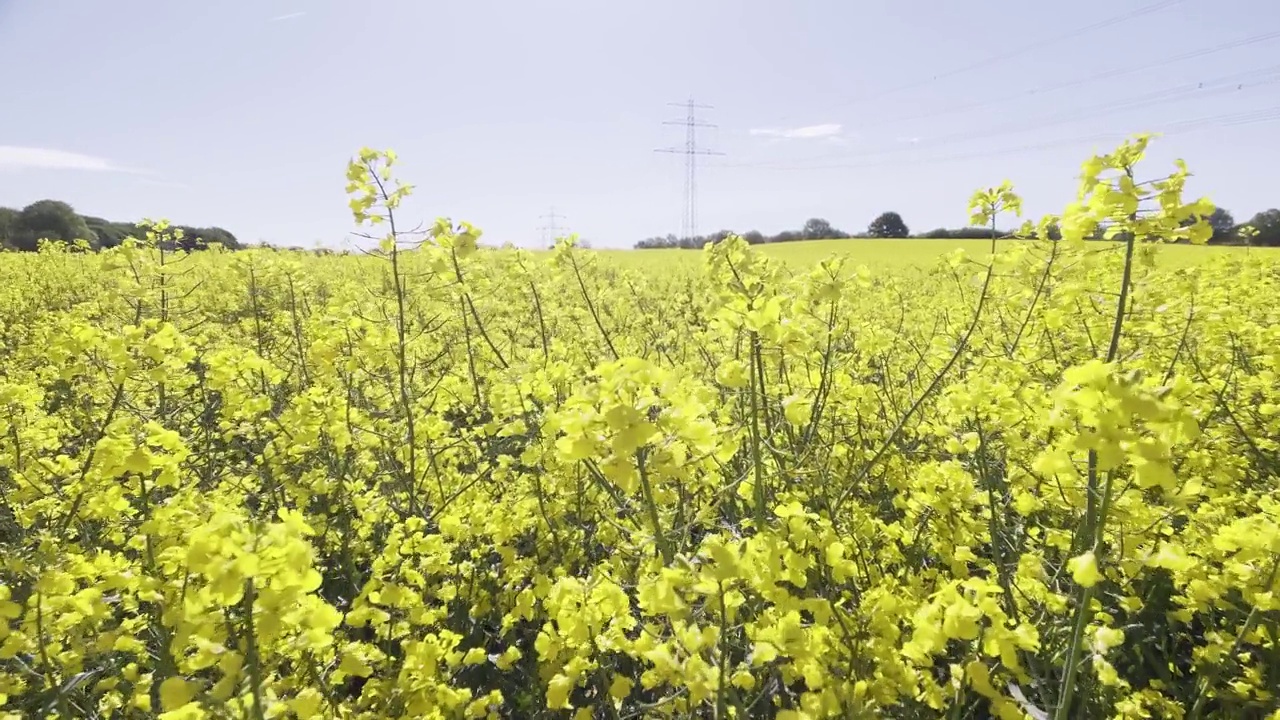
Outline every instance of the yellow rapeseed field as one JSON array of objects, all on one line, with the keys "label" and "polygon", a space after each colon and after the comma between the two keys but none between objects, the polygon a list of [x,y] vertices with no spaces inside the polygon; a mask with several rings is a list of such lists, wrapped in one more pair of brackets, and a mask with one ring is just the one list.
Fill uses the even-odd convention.
[{"label": "yellow rapeseed field", "polygon": [[[754,249],[735,239],[680,257],[688,272],[655,271],[562,242],[552,254],[479,250],[477,229],[440,220],[424,242],[397,233],[395,210],[409,190],[393,177],[394,154],[362,150],[347,172],[353,215],[387,237],[374,255],[333,256],[271,251],[173,253],[167,226],[100,254],[50,244],[41,253],[0,255],[0,716],[8,718],[840,718],[1280,718],[1280,302],[1280,261],[1260,251],[1168,263],[1174,238],[1205,239],[1208,202],[1182,198],[1183,166],[1156,183],[1133,183],[1145,137],[1085,163],[1078,203],[1021,229],[1025,240],[946,253],[901,274],[870,258],[822,259],[814,247]],[[1022,204],[1007,183],[973,196],[974,224],[1012,223]],[[1117,243],[1084,243],[1101,222]],[[1063,240],[1036,240],[1053,223]]]},{"label": "yellow rapeseed field", "polygon": [[[833,256],[843,256],[851,266],[864,265],[877,272],[900,272],[921,269],[931,269],[955,250],[962,249],[971,259],[984,261],[990,253],[990,242],[986,240],[910,239],[850,239],[803,241],[757,245],[754,249],[785,264],[801,270]],[[682,249],[649,249],[645,250],[595,250],[594,254],[606,263],[629,269],[668,272],[678,269],[697,271],[701,266],[700,252]],[[1170,246],[1159,254],[1157,259],[1163,268],[1197,265],[1226,257],[1250,254],[1272,255],[1274,260],[1280,260],[1280,250],[1266,247],[1250,248],[1239,246],[1212,246],[1179,244]],[[1016,244],[1019,240],[1000,240],[998,250]]]}]

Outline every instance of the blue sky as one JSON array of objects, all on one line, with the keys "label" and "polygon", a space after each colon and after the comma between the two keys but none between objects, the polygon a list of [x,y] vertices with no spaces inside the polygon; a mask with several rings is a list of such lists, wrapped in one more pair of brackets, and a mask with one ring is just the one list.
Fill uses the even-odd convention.
[{"label": "blue sky", "polygon": [[649,0],[645,2],[560,1],[282,0],[179,2],[172,0],[0,0],[0,205],[19,206],[44,197],[65,199],[83,213],[123,220],[162,216],[188,225],[222,225],[247,242],[341,246],[352,229],[343,194],[345,160],[362,145],[394,148],[401,155],[400,175],[418,188],[404,214],[414,221],[446,215],[480,225],[489,241],[537,245],[542,217],[553,205],[567,226],[600,246],[626,247],[647,236],[680,231],[683,159],[652,150],[683,143],[683,129],[661,124],[683,113],[667,104],[692,96],[713,106],[701,142],[726,154],[706,161],[699,173],[699,230],[786,230],[816,215],[846,230],[862,229],[881,210],[897,210],[914,229],[962,225],[972,189],[1011,178],[1034,214],[1059,210],[1073,192],[1073,174],[1088,153],[1114,145],[1107,134],[1171,130],[1152,152],[1152,171],[1182,156],[1197,175],[1192,186],[1243,219],[1280,203],[1280,4],[1275,0],[881,1]]}]

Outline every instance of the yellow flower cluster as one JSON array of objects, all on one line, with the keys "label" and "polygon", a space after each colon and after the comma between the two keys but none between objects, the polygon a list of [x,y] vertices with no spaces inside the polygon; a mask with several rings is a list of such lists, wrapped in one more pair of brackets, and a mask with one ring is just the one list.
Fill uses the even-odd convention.
[{"label": "yellow flower cluster", "polygon": [[[411,188],[394,180],[392,153],[363,149],[346,173],[354,218],[387,234],[365,255],[175,250],[166,224],[101,254],[50,243],[38,254],[0,257],[0,717],[105,718],[845,718],[1280,718],[1280,265],[1259,252],[1178,270],[1153,263],[1160,242],[1205,240],[1208,202],[1183,200],[1184,166],[1158,180],[1135,181],[1146,137],[1086,162],[1077,202],[999,242],[981,259],[952,253],[931,269],[878,276],[840,256],[806,268],[781,265],[733,238],[704,249],[701,270],[623,271],[566,238],[550,255],[480,248],[478,229],[441,219],[424,235],[404,233],[395,215]],[[972,221],[992,226],[1023,208],[1008,183],[974,195]]]}]

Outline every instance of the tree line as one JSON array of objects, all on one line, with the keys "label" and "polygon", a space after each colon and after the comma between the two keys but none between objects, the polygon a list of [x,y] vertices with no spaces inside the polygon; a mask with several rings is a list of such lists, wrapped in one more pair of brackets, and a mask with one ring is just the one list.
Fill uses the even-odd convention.
[{"label": "tree line", "polygon": [[644,239],[634,244],[637,249],[678,248],[687,249],[699,249],[708,243],[720,242],[731,235],[738,234],[750,244],[776,243],[808,240],[883,237],[889,238],[909,236],[909,229],[897,212],[886,212],[877,217],[864,233],[850,233],[834,227],[827,219],[815,218],[808,219],[799,230],[788,230],[770,236],[756,230],[739,233],[729,230],[721,230],[715,233],[684,238],[671,234]]},{"label": "tree line", "polygon": [[[78,214],[68,203],[55,200],[40,200],[20,209],[0,207],[0,250],[35,251],[41,240],[72,242],[83,239],[95,250],[119,246],[127,236],[142,237],[146,231],[136,223],[111,221],[98,217]],[[729,230],[683,238],[672,234],[647,238],[636,243],[636,249],[676,248],[701,249],[705,244],[719,242],[732,234],[739,234],[750,244],[761,244],[826,239],[871,238],[979,239],[991,237],[991,229],[974,227],[938,228],[914,236],[899,213],[890,211],[878,215],[863,232],[852,233],[836,228],[824,218],[811,218],[798,230],[789,230],[770,235],[755,230],[739,233]],[[1255,214],[1247,223],[1236,223],[1231,213],[1219,207],[1207,220],[1215,232],[1209,243],[1227,245],[1280,246],[1280,209],[1273,208]],[[197,250],[217,242],[228,249],[238,249],[243,246],[231,232],[219,227],[199,227],[176,225],[184,237],[173,245],[178,249]],[[1007,232],[997,230],[997,236],[1005,236]]]},{"label": "tree line", "polygon": [[[867,238],[978,239],[991,238],[992,229],[980,227],[938,228],[914,236],[899,213],[890,211],[878,215],[864,232],[849,233],[833,227],[826,219],[814,218],[807,220],[800,230],[788,230],[770,236],[756,230],[739,233],[728,230],[721,230],[715,233],[684,238],[672,234],[647,238],[636,243],[634,247],[638,249],[658,249],[663,248],[700,249],[708,243],[717,243],[736,233],[751,244],[761,244],[826,239]],[[1280,209],[1270,209],[1258,213],[1246,223],[1237,223],[1230,212],[1218,207],[1207,220],[1214,231],[1209,243],[1221,245],[1244,245],[1280,247]],[[1009,236],[1010,231],[996,230],[997,237]],[[1101,228],[1093,239],[1099,239],[1103,236]],[[1057,239],[1056,234],[1051,229],[1050,239]]]},{"label": "tree line", "polygon": [[[40,200],[20,209],[0,207],[0,248],[19,251],[36,251],[41,240],[72,242],[83,239],[95,250],[119,246],[127,237],[144,237],[146,229],[133,222],[117,222],[94,216],[80,215],[67,203],[55,200]],[[209,244],[219,243],[227,249],[239,249],[242,245],[231,232],[219,227],[199,227],[176,225],[172,228],[182,230],[183,237],[172,244],[177,249],[192,251],[206,248]]]}]

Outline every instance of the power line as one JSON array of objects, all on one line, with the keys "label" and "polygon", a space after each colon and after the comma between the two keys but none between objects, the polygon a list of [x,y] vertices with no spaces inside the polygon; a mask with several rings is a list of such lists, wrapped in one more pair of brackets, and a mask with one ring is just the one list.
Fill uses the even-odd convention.
[{"label": "power line", "polygon": [[541,235],[541,242],[544,247],[550,247],[557,238],[561,237],[561,232],[562,228],[557,224],[557,220],[567,219],[566,217],[557,213],[553,206],[547,214],[540,216],[540,219],[546,221],[539,228]]},{"label": "power line", "polygon": [[1056,37],[1021,46],[1010,51],[993,56],[937,74],[928,80],[917,84],[923,84],[984,68],[1021,55],[1098,30],[1161,11],[1178,4],[1181,0],[1159,0],[1161,1],[1125,13],[1068,31]]},{"label": "power line", "polygon": [[1108,27],[1152,14],[1177,5],[1182,0],[1161,0],[1115,16],[1073,29],[1056,36],[1043,38],[1034,43],[1030,43],[968,64],[957,66],[918,80],[865,95],[855,100],[845,101],[817,112],[820,114],[843,108],[856,102],[868,102],[925,86],[941,80],[988,67],[1013,58]]},{"label": "power line", "polygon": [[[781,169],[802,170],[863,169],[876,167],[929,165],[964,160],[983,159],[1005,155],[1020,154],[1042,150],[1077,145],[1088,142],[1114,141],[1129,137],[1130,133],[1110,132],[1079,136],[1011,147],[951,154],[934,157],[903,160],[895,159],[885,159],[854,163],[845,163]],[[1179,121],[1167,124],[1157,132],[1165,136],[1181,135],[1208,129],[1217,129],[1280,121],[1280,106],[1257,110],[1223,114]]]},{"label": "power line", "polygon": [[713,106],[697,104],[691,96],[685,103],[667,103],[673,106],[684,107],[687,113],[683,119],[664,121],[664,125],[680,125],[686,128],[685,146],[681,147],[658,148],[655,152],[685,155],[685,179],[681,233],[682,239],[696,237],[697,233],[697,156],[719,156],[725,153],[699,148],[697,142],[697,129],[702,128],[713,128],[717,126],[697,120],[696,111],[700,109],[711,110]]},{"label": "power line", "polygon": [[1134,74],[1148,70],[1160,68],[1180,62],[1280,38],[1280,31],[1272,31],[1225,42],[1172,56],[1149,63],[1134,66],[1115,68],[1068,80],[999,97],[918,114],[886,118],[860,123],[861,129],[936,118],[972,110],[1000,105],[1034,96],[1049,94],[1056,91]]},{"label": "power line", "polygon": [[[930,147],[1012,134],[1034,132],[1083,119],[1096,118],[1127,111],[1188,99],[1200,99],[1270,86],[1280,82],[1280,64],[1163,89],[1123,99],[1076,107],[1065,113],[1060,112],[1038,118],[988,126],[979,129],[950,133],[931,138],[923,145]],[[798,164],[830,160],[846,157],[871,157],[913,152],[920,149],[920,143],[906,147],[894,147],[823,154],[788,160],[722,165],[722,167],[791,168]]]}]

